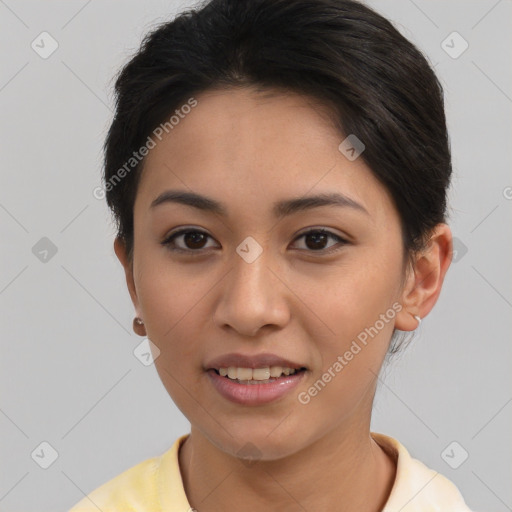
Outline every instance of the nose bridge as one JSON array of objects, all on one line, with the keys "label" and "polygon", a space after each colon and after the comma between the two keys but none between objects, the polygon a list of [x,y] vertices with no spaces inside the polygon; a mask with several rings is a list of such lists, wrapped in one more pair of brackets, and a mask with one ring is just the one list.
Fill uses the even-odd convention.
[{"label": "nose bridge", "polygon": [[269,249],[260,245],[253,237],[247,237],[236,249],[236,254],[233,258],[233,269],[230,278],[230,292],[240,296],[236,298],[247,302],[251,300],[256,301],[258,305],[263,305],[265,301],[269,299],[269,280],[274,280],[275,278],[268,267],[271,265],[270,258],[271,255]]},{"label": "nose bridge", "polygon": [[282,291],[277,279],[272,270],[273,265],[271,252],[259,244],[249,236],[237,248],[232,260],[232,270],[227,274],[222,291],[222,296],[214,316],[219,326],[229,325],[238,331],[251,335],[264,325],[273,324],[282,324],[287,318],[285,304],[279,295]]}]

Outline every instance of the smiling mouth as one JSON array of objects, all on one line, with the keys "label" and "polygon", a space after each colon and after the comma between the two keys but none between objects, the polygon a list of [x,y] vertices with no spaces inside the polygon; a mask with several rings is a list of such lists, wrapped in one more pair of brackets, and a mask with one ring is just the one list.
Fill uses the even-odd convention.
[{"label": "smiling mouth", "polygon": [[292,376],[306,371],[305,366],[297,369],[278,366],[270,366],[272,367],[253,368],[233,367],[214,369],[209,370],[214,371],[216,374],[229,380],[241,384],[250,385],[267,384],[273,382],[279,381],[284,378]]}]

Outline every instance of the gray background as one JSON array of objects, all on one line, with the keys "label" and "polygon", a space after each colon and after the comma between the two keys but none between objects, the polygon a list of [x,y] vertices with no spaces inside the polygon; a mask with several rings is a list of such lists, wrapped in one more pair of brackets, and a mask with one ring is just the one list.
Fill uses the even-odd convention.
[{"label": "gray background", "polygon": [[[2,179],[0,191],[1,251],[0,277],[1,381],[0,414],[1,453],[0,510],[12,512],[64,511],[87,493],[131,466],[165,451],[190,426],[166,393],[153,366],[144,366],[132,352],[142,340],[131,331],[133,312],[122,270],[112,248],[114,231],[106,205],[91,193],[101,180],[101,146],[112,115],[112,77],[140,43],[141,37],[156,23],[169,18],[192,3],[164,1],[87,1],[83,2],[0,0],[1,75],[0,79]],[[425,319],[408,350],[385,370],[375,404],[372,430],[397,437],[413,455],[454,481],[474,510],[512,511],[512,457],[511,314],[512,302],[510,217],[512,206],[511,146],[512,74],[511,0],[454,1],[382,0],[369,2],[427,54],[444,85],[455,172],[450,196],[452,229],[459,249],[436,307]],[[60,46],[45,60],[30,46],[43,30],[49,32]],[[455,30],[469,43],[469,48],[456,59],[447,54],[440,44]],[[452,465],[460,463],[465,449],[470,457],[454,470],[441,455],[451,442],[457,442],[449,460]],[[41,467],[52,451],[41,442],[48,442],[59,456],[46,470]],[[58,252],[41,253],[45,237],[52,241]],[[449,42],[454,52],[461,49],[460,41]]]}]

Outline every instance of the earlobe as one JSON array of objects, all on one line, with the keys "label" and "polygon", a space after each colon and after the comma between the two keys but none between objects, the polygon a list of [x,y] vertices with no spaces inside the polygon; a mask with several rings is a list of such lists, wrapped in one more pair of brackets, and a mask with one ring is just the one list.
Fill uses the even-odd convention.
[{"label": "earlobe", "polygon": [[437,301],[440,294],[445,276],[451,262],[452,254],[452,234],[448,225],[441,223],[436,226],[433,231],[427,247],[417,256],[412,270],[403,289],[401,303],[403,308],[396,317],[395,328],[405,331],[411,331],[416,329],[419,323],[416,317],[423,319],[432,309]]}]

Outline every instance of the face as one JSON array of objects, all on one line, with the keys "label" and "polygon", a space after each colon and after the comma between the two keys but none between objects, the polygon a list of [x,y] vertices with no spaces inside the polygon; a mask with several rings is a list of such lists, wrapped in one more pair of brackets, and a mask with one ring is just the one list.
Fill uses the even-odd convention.
[{"label": "face", "polygon": [[[161,352],[154,362],[166,390],[194,427],[223,452],[234,454],[248,441],[257,447],[261,459],[273,459],[293,454],[327,435],[369,425],[375,383],[394,328],[402,290],[402,242],[399,216],[388,193],[360,158],[350,161],[338,148],[343,139],[311,98],[289,95],[263,96],[250,89],[211,91],[196,97],[197,104],[147,155],[134,206],[134,243],[132,297],[138,315],[144,319],[147,336]],[[268,384],[240,384],[211,370],[216,360],[232,353],[251,357],[267,353],[306,369]],[[176,200],[153,201],[167,191],[198,194],[218,203],[222,209],[212,211],[207,201],[195,206]],[[324,194],[346,198],[338,204],[294,203],[284,206],[286,202]],[[255,367],[274,366],[271,360],[260,360]]]}]

